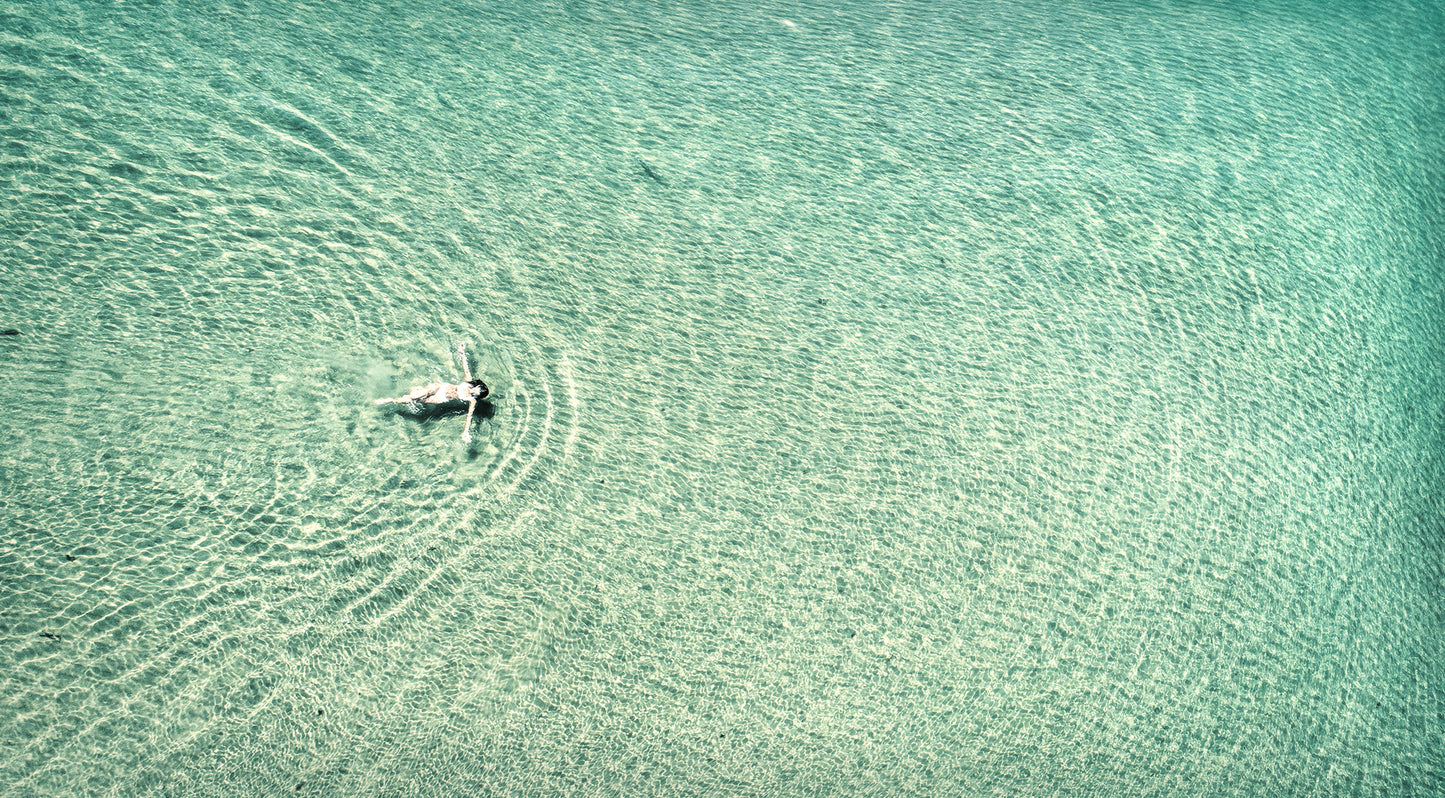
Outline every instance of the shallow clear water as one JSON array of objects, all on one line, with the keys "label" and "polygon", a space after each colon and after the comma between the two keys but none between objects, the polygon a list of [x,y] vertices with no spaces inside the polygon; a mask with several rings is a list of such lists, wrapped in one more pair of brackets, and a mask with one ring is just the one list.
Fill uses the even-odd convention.
[{"label": "shallow clear water", "polygon": [[[1115,3],[1090,10],[1025,3],[611,4],[8,3],[0,21],[0,329],[0,457],[0,792],[6,795],[1420,795],[1445,792],[1442,591],[1445,231],[1445,26],[1439,4],[1346,7]],[[458,415],[419,420],[376,409],[371,400],[455,371],[449,353],[464,341],[495,392],[466,447]]]}]

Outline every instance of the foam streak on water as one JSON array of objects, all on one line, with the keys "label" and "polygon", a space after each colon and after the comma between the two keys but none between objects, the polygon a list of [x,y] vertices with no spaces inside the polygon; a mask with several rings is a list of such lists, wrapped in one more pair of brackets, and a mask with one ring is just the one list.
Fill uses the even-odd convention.
[{"label": "foam streak on water", "polygon": [[[1443,13],[1438,4],[1111,4],[1085,9],[1037,3],[617,4],[72,3],[0,3],[0,330],[0,458],[0,795],[1431,795],[1445,792],[1441,606],[1445,404]],[[457,379],[457,344],[492,390],[466,446],[458,412],[413,417],[371,402],[433,379]]]}]

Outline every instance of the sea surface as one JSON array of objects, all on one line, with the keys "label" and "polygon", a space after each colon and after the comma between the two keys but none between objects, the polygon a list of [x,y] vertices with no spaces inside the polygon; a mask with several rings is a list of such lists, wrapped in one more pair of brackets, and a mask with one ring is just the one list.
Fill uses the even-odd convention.
[{"label": "sea surface", "polygon": [[[1440,796],[1445,790],[1445,16],[1441,2],[459,2],[166,2],[0,2],[0,329],[0,445],[0,796]],[[456,409],[416,417],[372,402],[459,373],[457,346],[491,389],[466,444]]]}]

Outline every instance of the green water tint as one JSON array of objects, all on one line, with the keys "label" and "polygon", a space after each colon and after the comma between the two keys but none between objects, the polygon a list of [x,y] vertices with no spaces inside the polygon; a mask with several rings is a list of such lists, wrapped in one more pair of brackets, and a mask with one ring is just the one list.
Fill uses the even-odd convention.
[{"label": "green water tint", "polygon": [[[766,7],[183,5],[23,3],[0,12],[0,330],[0,455],[0,795],[880,795],[1437,794],[1442,791],[1441,507],[1441,13],[1438,7],[1215,9],[1119,5],[1089,12],[1014,4]],[[459,442],[459,418],[410,419],[371,402],[454,373],[458,340],[494,391],[470,447]]]}]

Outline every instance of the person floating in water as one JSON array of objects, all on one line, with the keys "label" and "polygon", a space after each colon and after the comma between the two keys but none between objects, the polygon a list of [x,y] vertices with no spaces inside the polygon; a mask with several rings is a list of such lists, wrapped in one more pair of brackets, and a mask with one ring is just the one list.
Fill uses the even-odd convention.
[{"label": "person floating in water", "polygon": [[464,372],[464,381],[456,383],[437,382],[415,387],[404,397],[375,399],[376,406],[395,404],[406,404],[416,413],[422,404],[441,405],[462,402],[469,404],[462,439],[467,444],[473,440],[470,431],[477,402],[489,395],[488,386],[480,379],[474,379],[471,373],[463,342],[458,347],[458,356]]}]

